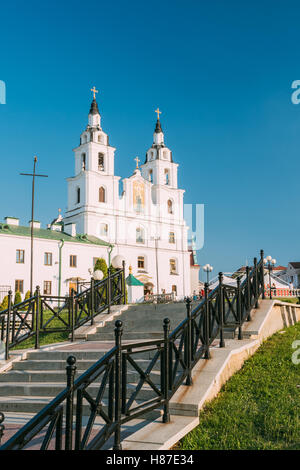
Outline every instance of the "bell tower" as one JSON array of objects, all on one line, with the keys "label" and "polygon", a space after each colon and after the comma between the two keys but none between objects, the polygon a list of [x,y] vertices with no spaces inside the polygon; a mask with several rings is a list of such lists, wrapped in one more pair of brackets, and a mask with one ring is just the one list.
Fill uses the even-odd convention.
[{"label": "bell tower", "polygon": [[147,150],[145,163],[141,166],[142,176],[147,180],[153,183],[154,185],[165,186],[168,188],[178,189],[177,176],[177,172],[178,164],[174,163],[171,150],[164,145],[164,134],[161,125],[160,116],[161,112],[158,107],[155,111],[157,114],[157,119],[153,137],[153,143],[148,152]]},{"label": "bell tower", "polygon": [[96,99],[97,91],[94,86],[91,90],[93,94],[93,98],[88,115],[88,123],[85,129],[80,136],[80,145],[74,149],[75,163],[75,173],[73,177],[67,179],[68,185],[68,207],[65,219],[67,223],[76,223],[77,227],[77,232],[99,236],[99,231],[98,226],[94,219],[96,214],[99,215],[104,212],[108,213],[113,210],[115,203],[115,196],[118,195],[118,185],[119,177],[114,176],[114,160],[115,148],[109,145],[109,136],[103,131],[101,123],[101,117]]}]

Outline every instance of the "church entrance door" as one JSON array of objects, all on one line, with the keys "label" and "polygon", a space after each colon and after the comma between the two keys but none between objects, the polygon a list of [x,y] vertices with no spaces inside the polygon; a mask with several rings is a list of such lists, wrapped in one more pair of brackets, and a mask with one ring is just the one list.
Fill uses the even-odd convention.
[{"label": "church entrance door", "polygon": [[69,294],[71,297],[72,289],[73,289],[76,294],[77,290],[77,283],[73,282],[69,282]]}]

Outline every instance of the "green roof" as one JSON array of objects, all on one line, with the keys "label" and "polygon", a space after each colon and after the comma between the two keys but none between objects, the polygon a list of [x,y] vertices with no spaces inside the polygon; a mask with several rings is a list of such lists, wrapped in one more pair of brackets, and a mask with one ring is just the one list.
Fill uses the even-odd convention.
[{"label": "green roof", "polygon": [[[34,238],[39,238],[43,239],[56,240],[58,241],[63,240],[66,242],[76,242],[80,243],[97,245],[106,246],[111,246],[111,244],[104,241],[94,236],[90,235],[85,235],[79,234],[74,237],[64,232],[60,231],[51,230],[51,229],[34,228],[33,231]],[[22,236],[31,237],[31,227],[12,225],[1,223],[0,226],[0,235],[2,234],[18,236]]]},{"label": "green roof", "polygon": [[132,286],[141,286],[145,285],[131,274],[130,273],[126,279],[126,281],[127,285]]}]

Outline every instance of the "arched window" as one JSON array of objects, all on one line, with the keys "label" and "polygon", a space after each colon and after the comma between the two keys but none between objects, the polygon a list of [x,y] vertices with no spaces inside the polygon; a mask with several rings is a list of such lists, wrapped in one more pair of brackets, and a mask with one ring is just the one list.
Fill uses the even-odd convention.
[{"label": "arched window", "polygon": [[102,136],[100,133],[98,136],[98,142],[101,143],[103,141]]},{"label": "arched window", "polygon": [[168,185],[169,185],[169,170],[167,169],[165,169],[165,184]]},{"label": "arched window", "polygon": [[77,204],[80,203],[80,189],[78,186],[77,191]]},{"label": "arched window", "polygon": [[153,182],[153,171],[151,170],[149,170],[149,180],[152,184]]},{"label": "arched window", "polygon": [[104,203],[105,201],[105,189],[104,187],[100,187],[99,190],[99,202]]},{"label": "arched window", "polygon": [[107,236],[108,234],[108,224],[104,223],[101,223],[100,226],[100,236]]},{"label": "arched window", "polygon": [[102,153],[98,153],[98,170],[100,171],[104,171],[104,155]]},{"label": "arched window", "polygon": [[143,228],[141,227],[137,227],[136,230],[136,242],[139,243],[145,243],[145,232]]},{"label": "arched window", "polygon": [[82,168],[85,169],[86,169],[86,154],[84,153],[81,155],[82,159]]},{"label": "arched window", "polygon": [[168,211],[169,214],[173,214],[173,204],[171,200],[169,199],[167,203]]}]

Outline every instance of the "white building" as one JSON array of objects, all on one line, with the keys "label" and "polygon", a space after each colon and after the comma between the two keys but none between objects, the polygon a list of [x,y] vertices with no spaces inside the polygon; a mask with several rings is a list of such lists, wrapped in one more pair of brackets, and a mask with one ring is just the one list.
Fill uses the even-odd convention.
[{"label": "white building", "polygon": [[[47,229],[42,229],[39,222],[34,222],[34,249],[33,272],[33,287],[39,285],[42,294],[53,295],[67,295],[72,287],[77,291],[77,281],[90,280],[89,268],[92,271],[95,260],[101,257],[107,259],[109,247],[107,243],[93,236],[68,234],[68,226],[63,233],[61,222],[54,223]],[[20,291],[24,295],[30,288],[30,243],[31,223],[27,227],[19,225],[19,219],[6,217],[4,223],[0,224],[0,254],[2,262],[0,272],[0,302],[9,290]]]},{"label": "white building", "polygon": [[[188,228],[183,217],[183,198],[184,190],[178,188],[177,179],[178,164],[173,161],[172,152],[164,143],[164,136],[159,117],[159,109],[152,145],[146,154],[146,161],[138,168],[139,159],[136,157],[136,167],[132,175],[124,179],[121,192],[120,177],[115,175],[114,170],[115,148],[109,144],[108,135],[103,131],[97,103],[94,97],[88,117],[88,125],[81,135],[80,144],[74,151],[74,177],[67,178],[68,190],[68,206],[64,217],[57,220],[45,230],[37,226],[35,230],[35,252],[34,285],[39,283],[43,292],[48,290],[42,286],[51,281],[51,294],[56,295],[59,291],[59,281],[58,276],[60,239],[65,241],[62,251],[61,294],[67,292],[77,278],[89,279],[88,270],[93,267],[93,258],[104,257],[108,262],[108,247],[113,245],[112,257],[119,254],[125,258],[128,273],[129,264],[133,269],[134,276],[144,284],[146,292],[158,293],[174,291],[179,298],[191,294],[191,277],[195,280],[195,266],[191,275],[190,258],[187,243],[187,234]],[[23,284],[23,292],[29,289],[30,235],[30,227],[19,227],[15,218],[8,218],[0,230],[0,251],[3,262],[0,277],[0,286],[10,285],[14,291]],[[45,265],[46,253],[51,253],[52,265]],[[71,256],[76,257],[76,265],[73,266]],[[25,258],[23,262],[18,261],[20,256]]]}]

